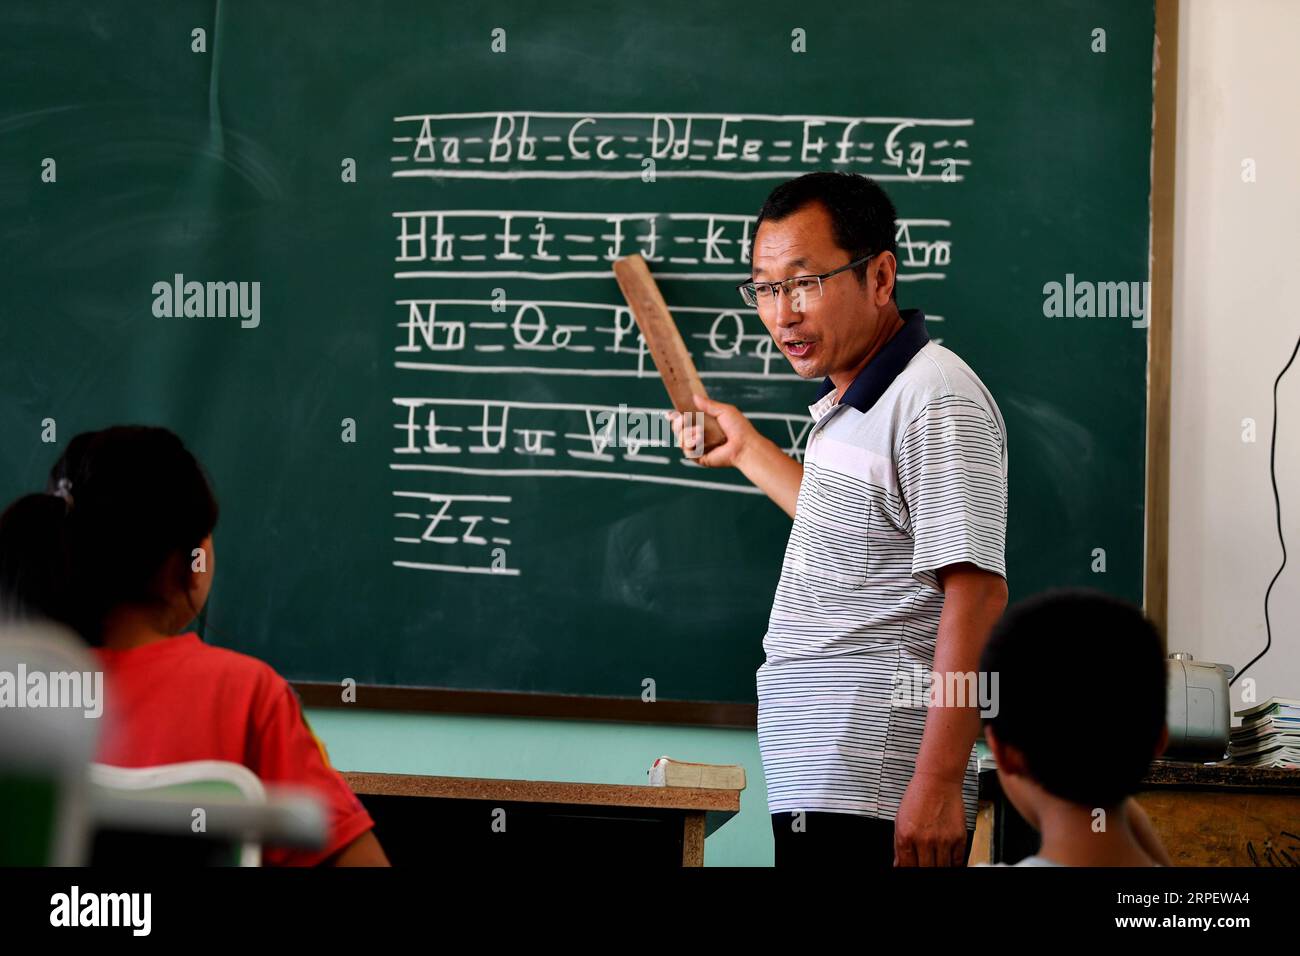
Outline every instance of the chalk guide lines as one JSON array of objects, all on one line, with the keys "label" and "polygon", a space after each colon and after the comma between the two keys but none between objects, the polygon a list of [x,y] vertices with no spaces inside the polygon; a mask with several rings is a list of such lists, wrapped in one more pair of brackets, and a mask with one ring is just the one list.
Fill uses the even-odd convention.
[{"label": "chalk guide lines", "polygon": [[[608,279],[613,261],[629,254],[640,254],[654,270],[658,279],[735,283],[747,278],[755,216],[709,212],[580,212],[525,210],[443,210],[403,210],[392,214],[398,225],[394,279],[514,278],[536,280]],[[942,279],[951,260],[951,244],[946,234],[951,222],[945,219],[900,219],[897,230],[900,282]]]},{"label": "chalk guide lines", "polygon": [[784,179],[820,169],[842,169],[865,173],[880,181],[960,181],[971,164],[968,138],[973,119],[705,113],[593,113],[513,111],[405,115],[394,117],[392,175],[399,178],[488,179],[640,179],[647,160],[654,161],[657,178]]}]

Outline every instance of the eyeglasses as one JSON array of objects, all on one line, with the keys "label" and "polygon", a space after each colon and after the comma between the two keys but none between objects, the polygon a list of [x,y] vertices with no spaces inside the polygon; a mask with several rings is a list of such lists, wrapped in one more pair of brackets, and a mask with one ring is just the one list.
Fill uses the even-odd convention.
[{"label": "eyeglasses", "polygon": [[821,297],[823,281],[837,274],[862,265],[876,255],[872,253],[857,259],[839,268],[823,274],[794,276],[778,282],[748,282],[739,284],[737,288],[746,304],[752,307],[766,308],[774,305],[777,300],[777,290],[781,289],[789,299],[793,311],[801,311],[804,303]]}]

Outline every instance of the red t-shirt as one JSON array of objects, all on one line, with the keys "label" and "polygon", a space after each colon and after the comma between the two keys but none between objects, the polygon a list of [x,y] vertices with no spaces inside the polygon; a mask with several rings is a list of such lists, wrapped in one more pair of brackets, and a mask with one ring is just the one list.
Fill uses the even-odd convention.
[{"label": "red t-shirt", "polygon": [[220,760],[243,764],[267,785],[290,784],[312,788],[326,804],[329,827],[327,846],[318,852],[266,847],[262,858],[267,865],[314,865],[332,855],[373,827],[372,819],[339,773],[331,767],[323,746],[307,725],[295,690],[266,663],[240,653],[204,644],[196,633],[188,633],[127,650],[95,649],[105,671],[106,721],[97,759],[104,764],[131,768],[198,760]]}]

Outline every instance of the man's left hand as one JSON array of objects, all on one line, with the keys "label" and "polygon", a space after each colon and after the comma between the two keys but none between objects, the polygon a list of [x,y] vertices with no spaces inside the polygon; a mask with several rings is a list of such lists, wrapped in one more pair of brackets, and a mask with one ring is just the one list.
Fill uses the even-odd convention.
[{"label": "man's left hand", "polygon": [[895,866],[963,866],[966,862],[966,832],[961,780],[931,777],[919,772],[913,776],[900,804],[895,821]]}]

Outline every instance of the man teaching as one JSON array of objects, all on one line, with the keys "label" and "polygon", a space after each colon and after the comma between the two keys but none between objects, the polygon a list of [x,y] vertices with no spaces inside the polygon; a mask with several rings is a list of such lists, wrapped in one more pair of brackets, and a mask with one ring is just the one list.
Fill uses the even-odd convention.
[{"label": "man teaching", "polygon": [[[697,396],[697,408],[717,419],[726,440],[696,459],[704,467],[734,466],[794,519],[764,641],[765,661],[757,672],[759,738],[778,866],[809,866],[839,860],[868,865],[964,865],[973,835],[978,790],[973,744],[981,727],[976,701],[897,698],[895,688],[913,675],[974,675],[983,644],[1007,602],[1004,549],[1007,514],[1006,430],[996,402],[975,373],[953,352],[929,340],[922,311],[896,307],[896,214],[888,195],[871,179],[847,173],[812,173],[777,186],[759,211],[752,251],[752,279],[739,287],[799,376],[822,379],[801,464],[761,435],[738,408]],[[703,441],[698,429],[674,413],[673,425],[684,444]]]}]

